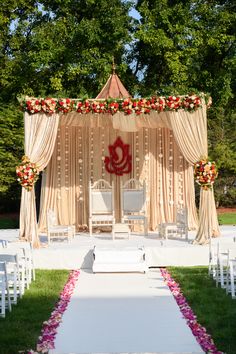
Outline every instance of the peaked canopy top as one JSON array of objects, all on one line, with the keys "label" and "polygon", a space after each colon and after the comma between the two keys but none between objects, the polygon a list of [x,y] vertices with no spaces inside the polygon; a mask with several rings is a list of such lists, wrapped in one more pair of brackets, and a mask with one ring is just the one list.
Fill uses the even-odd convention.
[{"label": "peaked canopy top", "polygon": [[112,73],[104,86],[100,92],[97,96],[96,99],[101,99],[118,98],[123,99],[121,98],[126,98],[131,97],[131,96],[126,89],[119,78],[115,73],[113,69],[113,75]]}]

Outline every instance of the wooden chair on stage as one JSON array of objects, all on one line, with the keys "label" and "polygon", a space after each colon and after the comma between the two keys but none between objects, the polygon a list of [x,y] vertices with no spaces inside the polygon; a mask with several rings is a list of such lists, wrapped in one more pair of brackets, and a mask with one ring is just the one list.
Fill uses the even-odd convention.
[{"label": "wooden chair on stage", "polygon": [[114,186],[109,184],[110,183],[102,179],[100,179],[93,184],[89,183],[89,232],[91,237],[93,227],[98,227],[109,226],[113,227],[115,223],[114,204]]},{"label": "wooden chair on stage", "polygon": [[56,215],[54,211],[50,209],[48,209],[47,214],[47,227],[48,243],[50,243],[51,239],[55,238],[56,239],[67,239],[69,243],[69,241],[75,236],[75,226],[73,225],[58,225],[58,223]]},{"label": "wooden chair on stage", "polygon": [[184,236],[187,241],[188,239],[188,224],[187,209],[185,208],[179,208],[178,210],[177,208],[176,218],[176,222],[165,223],[161,223],[159,228],[160,236],[166,239],[168,239],[169,234],[170,235],[174,235],[182,237]]},{"label": "wooden chair on stage", "polygon": [[121,217],[122,223],[126,223],[131,226],[137,224],[143,225],[144,235],[148,235],[148,221],[146,207],[146,186],[145,181],[141,182],[139,180],[129,179],[121,188]]}]

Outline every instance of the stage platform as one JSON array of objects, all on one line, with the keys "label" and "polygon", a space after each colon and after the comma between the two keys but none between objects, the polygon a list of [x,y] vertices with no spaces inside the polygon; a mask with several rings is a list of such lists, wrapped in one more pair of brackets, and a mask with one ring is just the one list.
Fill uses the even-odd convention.
[{"label": "stage platform", "polygon": [[[112,239],[112,234],[104,233],[94,234],[90,237],[88,233],[77,233],[74,239],[70,242],[64,241],[62,242],[54,240],[48,247],[46,235],[41,235],[40,238],[42,245],[41,249],[34,250],[35,267],[43,269],[92,269],[93,259],[93,252],[94,246],[99,247],[114,248],[137,247],[145,247],[146,259],[148,267],[174,266],[189,266],[208,265],[209,245],[200,246],[192,244],[197,232],[190,231],[189,235],[189,240],[173,238],[166,240],[159,237],[158,233],[150,232],[148,236],[144,237],[143,235],[131,233],[130,239],[125,238],[121,238]],[[212,239],[212,244],[223,243],[236,242],[236,226],[220,226],[221,236],[217,238]],[[0,239],[15,240],[18,236],[20,230],[0,230]]]}]

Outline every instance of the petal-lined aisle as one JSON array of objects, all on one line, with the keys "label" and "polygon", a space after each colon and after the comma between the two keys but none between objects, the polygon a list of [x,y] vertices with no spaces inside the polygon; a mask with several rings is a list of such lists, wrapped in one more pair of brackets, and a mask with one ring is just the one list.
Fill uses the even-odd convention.
[{"label": "petal-lined aisle", "polygon": [[64,314],[55,342],[55,349],[50,351],[51,354],[102,352],[135,352],[204,353],[186,323],[169,289],[165,284],[159,270],[155,270],[145,274],[130,273],[116,274],[94,274],[82,270],[67,310]]}]

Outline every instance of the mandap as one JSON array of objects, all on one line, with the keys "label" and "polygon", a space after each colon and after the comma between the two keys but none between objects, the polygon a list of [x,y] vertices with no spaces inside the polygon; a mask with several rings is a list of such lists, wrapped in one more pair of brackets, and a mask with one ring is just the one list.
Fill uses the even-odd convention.
[{"label": "mandap", "polygon": [[[32,242],[34,248],[40,247],[39,233],[46,230],[46,215],[49,208],[57,213],[59,224],[74,224],[77,230],[86,228],[88,224],[89,201],[88,190],[89,181],[94,182],[101,178],[114,183],[115,189],[115,209],[116,221],[120,216],[120,188],[122,183],[131,178],[145,180],[147,188],[147,205],[149,230],[156,230],[161,222],[174,222],[177,208],[186,206],[188,213],[188,229],[197,229],[195,243],[200,244],[208,243],[210,238],[220,235],[216,211],[213,188],[201,188],[200,197],[199,214],[196,208],[195,202],[194,171],[193,167],[196,162],[208,156],[207,133],[207,108],[204,95],[195,95],[142,98],[131,98],[114,72],[97,98],[92,100],[39,98],[25,97],[21,102],[21,106],[24,111],[25,146],[25,154],[31,162],[36,164],[38,169],[42,174],[39,220],[37,221],[36,213],[35,192],[34,188],[22,188],[20,215],[20,239]],[[111,158],[109,146],[128,153],[123,156],[122,168],[118,169],[112,164],[108,167],[107,162]]]}]

